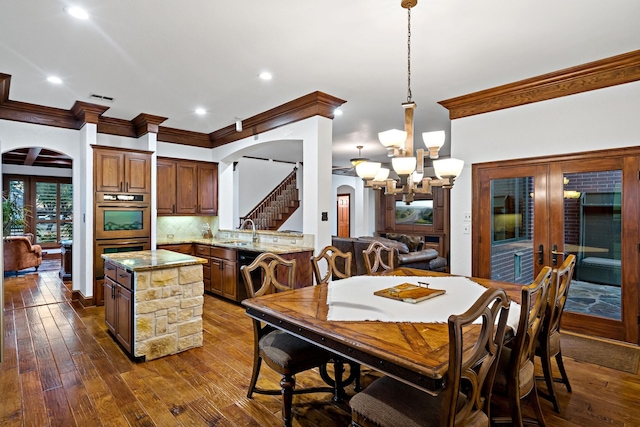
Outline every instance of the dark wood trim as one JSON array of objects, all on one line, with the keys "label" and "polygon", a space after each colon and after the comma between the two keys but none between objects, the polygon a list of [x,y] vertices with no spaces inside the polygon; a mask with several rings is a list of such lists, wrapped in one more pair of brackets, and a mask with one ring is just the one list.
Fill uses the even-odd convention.
[{"label": "dark wood trim", "polygon": [[4,104],[9,98],[9,94],[11,75],[0,73],[0,105]]},{"label": "dark wood trim", "polygon": [[519,159],[505,160],[472,164],[472,171],[477,170],[499,168],[507,168],[519,166],[526,166],[561,162],[574,161],[592,160],[596,158],[601,158],[626,157],[630,155],[640,155],[638,146],[625,147],[610,149],[589,151],[576,153],[558,154],[551,156],[542,156]]},{"label": "dark wood trim", "polygon": [[76,101],[70,110],[81,124],[83,125],[88,123],[93,124],[98,124],[100,119],[101,115],[110,108],[105,106],[89,103],[78,101]]},{"label": "dark wood trim", "polygon": [[80,304],[81,304],[83,308],[90,307],[95,305],[94,297],[86,297],[81,291],[77,290],[72,290],[72,301],[76,301]]},{"label": "dark wood trim", "polygon": [[159,126],[168,118],[142,113],[132,120],[121,119],[102,116],[110,107],[78,101],[68,110],[9,100],[11,75],[0,73],[0,119],[79,130],[86,123],[97,124],[98,133],[134,138],[138,138],[150,132],[157,132],[157,141],[207,148],[214,148],[317,115],[333,119],[333,111],[347,101],[318,91],[314,92],[244,120],[242,132],[236,132],[234,124],[208,134]]},{"label": "dark wood trim", "polygon": [[209,134],[202,133],[159,126],[157,138],[158,142],[163,142],[186,145],[195,146],[205,148],[212,148],[212,143]]},{"label": "dark wood trim", "polygon": [[8,100],[0,104],[0,119],[62,128],[79,130],[82,125],[71,111],[57,108],[36,105],[17,101]]},{"label": "dark wood trim", "polygon": [[148,133],[158,133],[159,125],[168,119],[168,118],[142,113],[135,117],[132,122],[136,130],[136,134],[140,137]]},{"label": "dark wood trim", "polygon": [[456,119],[498,110],[556,98],[640,80],[640,49],[623,54],[584,64],[512,83],[442,101],[438,103],[448,109],[450,119]]},{"label": "dark wood trim", "polygon": [[332,119],[334,118],[334,110],[347,101],[345,101],[322,92],[316,91],[249,118],[243,120],[243,131],[236,132],[235,124],[230,125],[214,132],[210,134],[213,144],[213,148],[258,134],[295,122],[317,115]]},{"label": "dark wood trim", "polygon": [[132,122],[127,120],[108,117],[101,116],[97,128],[98,133],[106,134],[125,137],[136,138],[137,134],[135,127]]}]

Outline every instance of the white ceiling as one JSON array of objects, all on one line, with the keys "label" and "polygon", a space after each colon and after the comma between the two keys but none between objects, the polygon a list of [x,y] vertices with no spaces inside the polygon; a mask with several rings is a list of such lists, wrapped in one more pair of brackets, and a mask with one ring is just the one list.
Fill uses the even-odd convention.
[{"label": "white ceiling", "polygon": [[[105,116],[131,120],[141,112],[170,118],[162,126],[208,133],[317,90],[344,99],[343,115],[334,119],[334,165],[346,165],[357,153],[356,145],[364,145],[363,156],[384,159],[385,152],[377,141],[377,132],[403,126],[402,102],[406,101],[407,67],[406,50],[407,15],[399,0],[248,0],[240,1],[222,0],[77,0],[72,4],[85,7],[92,17],[87,21],[78,21],[63,12],[63,7],[73,3],[63,0],[0,0],[0,72],[12,75],[10,99],[67,109],[77,100],[100,103],[88,97],[92,93],[115,98]],[[437,101],[640,49],[640,0],[421,0],[412,11],[412,90],[416,108],[416,135],[429,130],[450,129],[448,113]],[[57,87],[45,81],[48,75],[57,75],[65,82]],[[261,81],[257,76],[263,69],[274,73],[272,81]],[[197,106],[208,110],[206,117],[193,114]],[[449,136],[443,153],[449,152]],[[271,157],[278,157],[277,150],[270,151]]]}]

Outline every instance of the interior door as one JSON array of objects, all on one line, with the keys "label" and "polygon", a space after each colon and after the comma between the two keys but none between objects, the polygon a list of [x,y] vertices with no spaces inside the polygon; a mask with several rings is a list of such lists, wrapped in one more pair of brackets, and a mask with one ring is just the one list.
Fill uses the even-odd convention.
[{"label": "interior door", "polygon": [[639,235],[638,229],[639,207],[639,149],[629,149],[603,153],[596,153],[523,161],[521,167],[517,161],[496,164],[474,165],[474,248],[473,275],[519,283],[530,283],[541,267],[548,265],[554,268],[560,266],[568,254],[575,254],[577,262],[562,322],[565,329],[634,343],[638,343]]},{"label": "interior door", "polygon": [[338,237],[350,237],[350,195],[346,194],[337,196],[337,208],[338,230]]}]

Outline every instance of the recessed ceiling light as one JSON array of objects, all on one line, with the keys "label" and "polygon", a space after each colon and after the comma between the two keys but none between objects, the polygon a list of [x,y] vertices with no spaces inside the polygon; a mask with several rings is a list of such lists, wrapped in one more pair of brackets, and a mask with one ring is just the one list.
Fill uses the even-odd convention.
[{"label": "recessed ceiling light", "polygon": [[203,108],[197,108],[195,111],[196,114],[200,115],[204,115],[206,114],[206,110]]},{"label": "recessed ceiling light", "polygon": [[72,6],[64,7],[64,11],[68,14],[74,17],[82,20],[86,20],[89,19],[89,15],[87,11],[79,7]]},{"label": "recessed ceiling light", "polygon": [[62,82],[62,81],[59,77],[55,76],[49,76],[48,78],[47,76],[47,81],[54,84],[61,84]]},{"label": "recessed ceiling light", "polygon": [[271,80],[272,78],[272,74],[268,72],[264,71],[266,72],[262,72],[258,75],[261,79],[266,80]]},{"label": "recessed ceiling light", "polygon": [[334,116],[340,116],[344,113],[343,112],[341,109],[337,108],[334,111]]}]

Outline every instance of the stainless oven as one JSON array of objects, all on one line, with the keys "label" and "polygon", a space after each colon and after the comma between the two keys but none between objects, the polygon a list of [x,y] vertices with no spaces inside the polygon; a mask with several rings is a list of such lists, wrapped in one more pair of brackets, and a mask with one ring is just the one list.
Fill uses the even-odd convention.
[{"label": "stainless oven", "polygon": [[95,216],[95,240],[114,239],[150,238],[151,234],[151,224],[150,205],[148,199],[148,195],[144,194],[96,193]]}]

